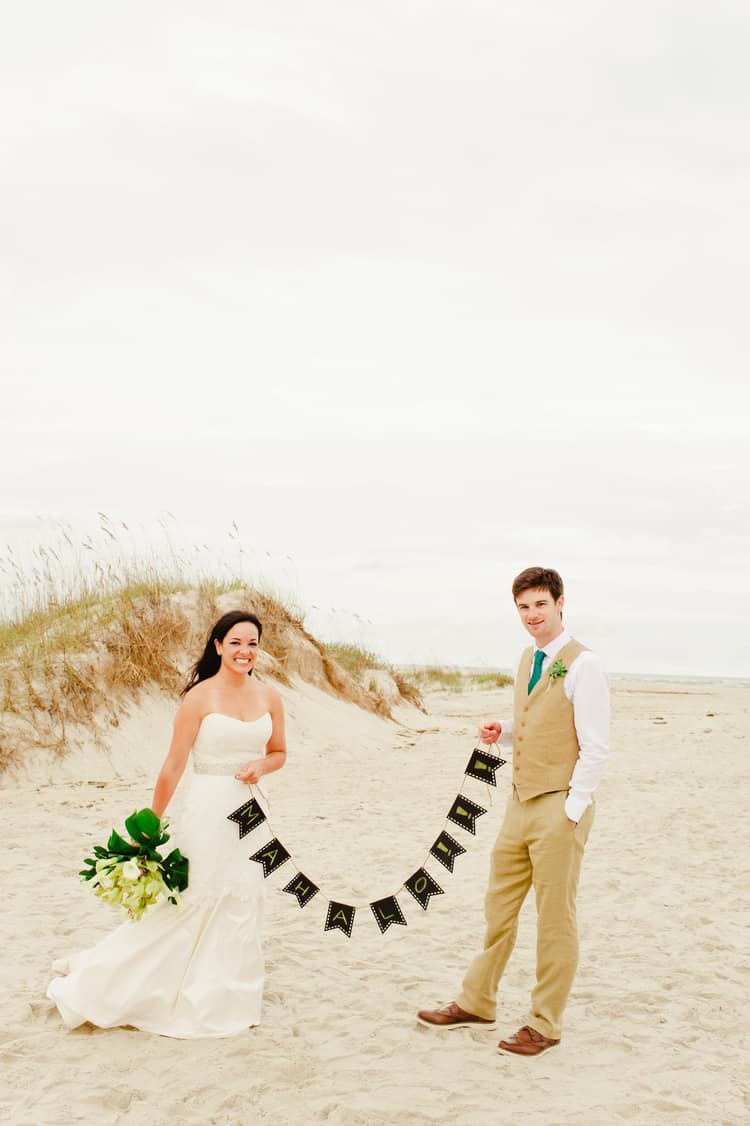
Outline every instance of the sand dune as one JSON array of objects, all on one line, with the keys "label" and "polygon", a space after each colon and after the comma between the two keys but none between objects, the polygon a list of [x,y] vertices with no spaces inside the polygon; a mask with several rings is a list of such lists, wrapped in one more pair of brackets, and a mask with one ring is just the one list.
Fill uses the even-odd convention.
[{"label": "sand dune", "polygon": [[[67,1031],[45,994],[52,959],[93,941],[115,923],[115,916],[77,883],[75,874],[88,846],[150,797],[153,776],[168,743],[170,706],[151,698],[122,725],[108,755],[91,747],[4,790],[2,958],[0,1121],[38,1126],[68,1122],[115,1126],[167,1121],[172,1126],[309,1123],[364,1126],[394,1122],[479,1124],[746,1123],[750,1118],[750,1031],[747,1018],[750,824],[747,814],[750,689],[622,681],[614,684],[613,755],[598,795],[598,811],[585,862],[580,901],[582,959],[560,1047],[533,1061],[501,1056],[494,1050],[499,1034],[477,1031],[433,1032],[415,1024],[415,1009],[451,999],[482,933],[482,902],[488,854],[507,794],[508,775],[501,770],[491,806],[473,836],[451,829],[467,850],[452,876],[430,863],[446,894],[434,898],[426,914],[404,892],[398,897],[409,925],[380,934],[368,910],[359,911],[352,938],[323,931],[324,895],[302,910],[282,889],[286,868],[270,879],[266,932],[267,975],[263,1024],[227,1041],[176,1041],[125,1029]],[[510,690],[429,697],[427,716],[403,708],[392,723],[299,682],[285,692],[289,717],[289,765],[272,779],[272,827],[329,898],[367,901],[391,893],[421,864],[461,783],[479,719],[509,713]],[[517,945],[500,993],[499,1032],[511,1032],[524,1020],[533,971],[534,905],[525,905]],[[488,806],[489,789],[470,782],[468,795]],[[179,799],[172,820],[179,836]]]}]

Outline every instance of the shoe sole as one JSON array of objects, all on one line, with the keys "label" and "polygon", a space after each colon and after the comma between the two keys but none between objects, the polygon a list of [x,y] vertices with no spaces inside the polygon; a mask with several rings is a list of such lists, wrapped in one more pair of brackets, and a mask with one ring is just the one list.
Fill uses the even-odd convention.
[{"label": "shoe sole", "polygon": [[417,1015],[416,1021],[424,1027],[432,1029],[449,1031],[461,1028],[468,1028],[479,1029],[489,1031],[495,1031],[497,1026],[495,1022],[482,1023],[474,1021],[458,1022],[447,1024],[440,1024],[427,1021]]}]

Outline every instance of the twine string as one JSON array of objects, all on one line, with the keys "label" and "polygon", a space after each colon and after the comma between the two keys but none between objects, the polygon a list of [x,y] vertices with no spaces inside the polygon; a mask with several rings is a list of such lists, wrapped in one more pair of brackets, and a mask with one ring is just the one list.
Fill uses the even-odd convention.
[{"label": "twine string", "polygon": [[[357,909],[366,908],[383,899],[395,898],[406,889],[405,881],[393,892],[387,895],[381,896],[374,900],[343,899],[329,895],[325,889],[320,885],[305,871],[299,865],[294,854],[290,852],[288,859],[292,863],[297,874],[310,879],[318,888],[320,895],[330,903],[339,903]],[[457,792],[457,796],[469,797],[463,792],[467,782],[471,777],[464,771],[461,784]],[[430,859],[434,858],[430,848],[428,848],[421,862],[415,870],[424,869]],[[479,783],[484,785],[487,791],[490,809],[494,803],[493,800],[492,789],[498,786],[493,787],[488,783]],[[272,839],[278,839],[271,826],[269,818],[265,817],[265,822],[271,835]],[[498,754],[498,764],[494,769],[499,770],[505,763]],[[271,809],[270,800],[264,796],[265,801],[270,815]],[[453,824],[446,816],[444,820],[446,825]],[[254,786],[252,783],[249,789],[254,790]],[[259,799],[253,794],[257,802]],[[445,827],[443,831],[448,831]]]}]

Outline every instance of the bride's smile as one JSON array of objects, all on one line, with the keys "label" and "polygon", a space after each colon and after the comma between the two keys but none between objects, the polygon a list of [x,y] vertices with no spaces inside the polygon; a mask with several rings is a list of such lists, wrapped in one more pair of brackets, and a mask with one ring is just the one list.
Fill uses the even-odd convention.
[{"label": "bride's smile", "polygon": [[221,665],[219,673],[229,673],[233,676],[238,674],[244,677],[253,669],[257,659],[259,644],[259,637],[258,632],[252,622],[240,622],[221,642],[215,641],[216,651],[221,659]]}]

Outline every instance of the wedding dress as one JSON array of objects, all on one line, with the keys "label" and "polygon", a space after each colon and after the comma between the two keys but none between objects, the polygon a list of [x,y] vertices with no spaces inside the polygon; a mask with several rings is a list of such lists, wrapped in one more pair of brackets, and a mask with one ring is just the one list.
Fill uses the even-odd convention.
[{"label": "wedding dress", "polygon": [[186,776],[184,805],[168,847],[177,846],[189,860],[189,883],[179,907],[163,901],[148,909],[138,922],[125,922],[91,948],[54,964],[55,971],[69,975],[53,979],[47,991],[69,1028],[87,1021],[101,1027],[128,1025],[149,1032],[180,1038],[223,1037],[237,1033],[260,1022],[264,974],[262,943],[264,880],[262,866],[247,859],[263,842],[251,847],[248,839],[239,840],[238,825],[227,820],[227,816],[254,795],[267,815],[267,800],[260,784],[251,788],[233,777],[247,761],[263,756],[273,726],[268,713],[253,721],[242,721],[216,712],[205,715],[192,750],[193,774]]}]

